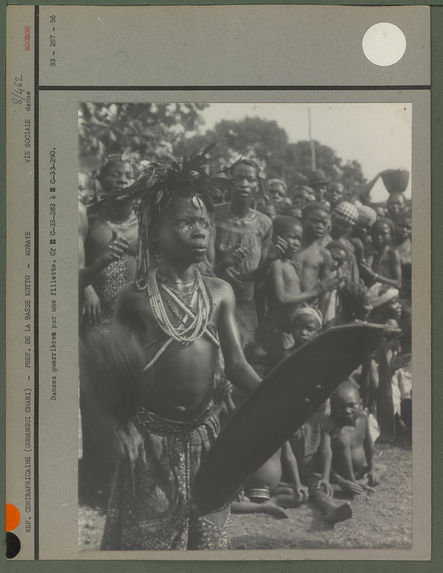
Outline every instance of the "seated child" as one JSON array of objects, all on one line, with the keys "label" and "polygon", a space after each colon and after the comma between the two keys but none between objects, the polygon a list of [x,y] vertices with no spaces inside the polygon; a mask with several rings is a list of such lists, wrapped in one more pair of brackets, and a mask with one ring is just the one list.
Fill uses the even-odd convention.
[{"label": "seated child", "polygon": [[[330,481],[330,475],[332,455],[329,432],[331,424],[327,414],[329,407],[329,400],[317,411],[308,420],[294,435],[290,440],[299,470],[301,482],[309,487],[309,499],[323,514],[326,521],[332,523],[348,519],[353,516],[349,503],[339,504],[332,499],[333,491]],[[322,317],[318,310],[311,307],[304,307],[298,309],[294,314],[292,320],[292,331],[294,339],[293,351],[318,334],[322,326]]]},{"label": "seated child", "polygon": [[352,510],[350,504],[346,502],[342,503],[333,500],[333,490],[330,480],[332,458],[331,439],[331,420],[326,414],[328,403],[326,403],[317,411],[308,420],[294,435],[291,439],[291,443],[299,469],[301,482],[308,487],[309,499],[322,514],[325,521],[331,523],[343,521],[352,517]]},{"label": "seated child", "polygon": [[[309,497],[324,514],[327,521],[336,522],[349,518],[352,514],[349,504],[339,505],[332,501],[332,488],[329,482],[329,474],[332,455],[328,435],[320,429],[325,418],[322,414],[312,416],[312,422],[304,425],[296,434],[303,452],[300,458],[306,471],[304,475],[306,486],[301,483],[297,461],[290,443],[286,442],[271,458],[248,479],[244,492],[231,506],[232,513],[265,513],[279,517],[287,517],[286,508],[295,507],[307,500],[309,487]],[[295,347],[299,346],[317,334],[321,327],[322,321],[321,315],[314,308],[306,307],[296,311],[293,323]],[[310,450],[303,447],[307,433],[309,437],[308,442],[312,445]],[[289,483],[281,482],[283,474],[288,477]]]},{"label": "seated child", "polygon": [[361,407],[358,385],[348,380],[342,383],[331,397],[331,419],[334,425],[331,435],[332,459],[332,470],[331,475],[332,479],[341,489],[344,493],[350,496],[360,496],[373,491],[372,487],[377,484],[386,468],[382,465],[373,465],[374,449],[370,431],[368,414]]},{"label": "seated child", "polygon": [[[282,518],[289,517],[285,508],[296,507],[307,500],[308,494],[307,488],[301,484],[296,460],[289,442],[287,442],[276,453],[248,479],[242,492],[231,505],[231,513],[263,513]],[[283,473],[289,478],[289,484],[281,481]]]},{"label": "seated child", "polygon": [[[307,489],[301,484],[298,471],[297,463],[289,443],[287,442],[261,467],[250,477],[235,501],[231,505],[231,513],[262,513],[285,519],[288,515],[284,508],[295,507],[307,500]],[[265,370],[269,370],[268,358],[262,347],[257,342],[247,344],[245,348],[245,355],[248,361],[259,374],[263,375]],[[281,481],[283,474],[288,478],[289,484]]]}]

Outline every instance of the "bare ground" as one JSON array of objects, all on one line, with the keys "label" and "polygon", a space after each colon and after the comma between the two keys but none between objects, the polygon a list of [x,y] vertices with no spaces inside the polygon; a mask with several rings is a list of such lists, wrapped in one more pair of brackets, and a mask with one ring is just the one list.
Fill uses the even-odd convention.
[{"label": "bare ground", "polygon": [[[377,444],[375,460],[388,466],[388,472],[373,494],[365,501],[352,501],[353,519],[332,526],[325,524],[317,510],[309,504],[288,511],[290,517],[286,519],[278,519],[265,515],[231,515],[230,520],[231,549],[321,548],[409,548],[412,543],[412,456],[409,444],[399,444],[395,445]],[[105,519],[104,512],[82,504],[79,508],[79,539],[80,549],[99,549]]]}]

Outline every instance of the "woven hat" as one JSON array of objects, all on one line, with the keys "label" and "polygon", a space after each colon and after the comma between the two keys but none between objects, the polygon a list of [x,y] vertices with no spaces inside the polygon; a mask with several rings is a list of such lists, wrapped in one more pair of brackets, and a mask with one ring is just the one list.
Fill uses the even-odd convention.
[{"label": "woven hat", "polygon": [[334,218],[338,219],[351,225],[355,225],[357,223],[359,216],[359,212],[356,206],[351,203],[347,202],[342,202],[334,209],[333,214]]}]

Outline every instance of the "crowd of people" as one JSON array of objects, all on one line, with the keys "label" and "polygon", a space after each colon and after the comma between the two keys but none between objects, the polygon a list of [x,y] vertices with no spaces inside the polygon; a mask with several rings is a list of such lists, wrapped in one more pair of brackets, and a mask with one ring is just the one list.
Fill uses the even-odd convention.
[{"label": "crowd of people", "polygon": [[[388,468],[377,465],[373,454],[376,440],[392,441],[396,435],[411,436],[411,206],[404,194],[408,173],[395,170],[383,171],[362,189],[349,189],[339,180],[329,180],[320,169],[312,172],[309,181],[290,189],[283,178],[264,179],[255,160],[241,158],[220,176],[211,176],[203,153],[183,162],[155,161],[139,166],[121,156],[109,156],[94,177],[83,173],[79,179],[79,280],[80,336],[83,348],[80,373],[80,397],[82,438],[80,492],[84,496],[101,494],[108,507],[102,549],[213,549],[229,547],[227,528],[229,511],[243,513],[263,512],[283,519],[289,508],[312,502],[332,524],[352,517],[351,498],[369,496]],[[386,325],[389,334],[380,348],[368,358],[262,467],[248,479],[230,506],[202,516],[192,500],[192,480],[221,427],[274,366],[325,329],[355,322],[370,322]],[[370,190],[380,177],[389,193],[386,203],[371,203]]]}]

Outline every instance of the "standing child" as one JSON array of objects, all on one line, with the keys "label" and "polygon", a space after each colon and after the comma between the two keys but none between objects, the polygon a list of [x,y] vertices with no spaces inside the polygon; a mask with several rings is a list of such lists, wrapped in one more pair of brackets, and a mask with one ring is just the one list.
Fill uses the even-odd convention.
[{"label": "standing child", "polygon": [[358,264],[367,262],[366,260],[372,249],[372,239],[370,233],[372,226],[377,219],[377,215],[374,209],[366,205],[359,204],[358,207],[358,220],[351,233],[350,240],[354,247]]},{"label": "standing child", "polygon": [[269,217],[253,208],[257,195],[259,183],[258,174],[258,167],[252,160],[242,159],[232,165],[230,170],[231,178],[231,199],[229,210],[218,217],[216,223],[216,242],[215,273],[230,284],[234,291],[236,302],[236,315],[243,348],[248,343],[254,340],[258,322],[256,305],[254,300],[256,280],[260,270],[267,257],[272,238],[272,223]]},{"label": "standing child", "polygon": [[[378,380],[376,396],[376,405],[377,419],[380,427],[381,435],[381,440],[386,441],[394,440],[395,434],[394,400],[392,382],[392,376],[395,370],[394,365],[401,349],[399,337],[394,337],[392,340],[387,340],[375,357],[377,368]],[[400,334],[399,325],[403,312],[399,297],[399,291],[386,285],[382,285],[377,294],[372,301],[371,321],[376,323],[388,325],[392,328],[396,329]]]},{"label": "standing child", "polygon": [[320,298],[339,282],[335,279],[327,279],[314,285],[312,289],[302,292],[300,286],[300,280],[297,270],[298,266],[294,259],[302,243],[303,232],[301,224],[295,219],[285,216],[279,216],[273,222],[273,228],[274,242],[282,255],[271,263],[265,284],[267,296],[268,310],[264,323],[266,327],[261,329],[263,335],[267,332],[265,345],[269,354],[271,365],[273,365],[283,358],[284,351],[293,345],[293,340],[290,332],[291,326],[291,314],[303,303],[315,300]]},{"label": "standing child", "polygon": [[400,294],[402,305],[405,311],[411,313],[412,265],[412,221],[410,212],[405,211],[397,217],[395,228],[395,247],[400,257],[402,277],[402,284]]},{"label": "standing child", "polygon": [[[331,254],[332,260],[332,266],[331,277],[336,278],[337,282],[350,282],[351,280],[349,265],[349,256],[347,251],[340,241],[331,241],[326,247]],[[336,320],[340,312],[340,303],[338,293],[338,289],[336,286],[325,298],[323,309],[324,322],[325,326],[332,325]]]},{"label": "standing child", "polygon": [[[224,358],[227,377],[247,393],[256,388],[261,380],[244,358],[235,319],[235,301],[232,289],[225,281],[213,277],[203,278],[197,266],[205,255],[209,241],[211,180],[196,161],[181,166],[176,163],[163,162],[153,165],[149,174],[138,183],[142,192],[140,211],[140,240],[136,281],[123,288],[118,297],[115,321],[127,334],[115,342],[134,339],[133,348],[140,347],[145,363],[137,386],[132,376],[132,395],[124,383],[117,384],[111,413],[115,415],[124,403],[131,403],[120,416],[120,424],[116,426],[116,438],[122,458],[117,468],[109,502],[102,545],[102,549],[216,549],[228,547],[226,523],[230,508],[223,508],[208,515],[201,515],[191,498],[191,485],[202,460],[217,436],[219,427],[213,404],[216,365],[220,345]],[[108,379],[116,378],[114,362],[102,364],[102,394],[106,400],[111,392]],[[110,354],[113,361],[123,363],[123,376],[133,364],[133,356]]]},{"label": "standing child", "polygon": [[[83,315],[80,324],[80,334],[83,339],[92,328],[107,331],[110,327],[116,299],[119,291],[125,284],[135,279],[138,232],[138,222],[131,198],[119,199],[119,194],[135,180],[136,172],[135,165],[119,155],[111,155],[105,159],[100,169],[97,181],[100,185],[100,195],[101,201],[84,208],[80,211],[79,240],[78,244],[79,256],[79,308],[83,308]],[[80,400],[83,456],[79,481],[80,493],[87,496],[89,503],[101,502],[108,485],[113,456],[110,438],[112,431],[97,402],[87,377],[83,375],[80,378]]]},{"label": "standing child", "polygon": [[340,242],[346,250],[348,254],[349,268],[351,280],[354,282],[358,282],[359,278],[359,273],[355,249],[350,239],[350,236],[353,229],[358,220],[359,213],[357,207],[351,203],[347,202],[341,202],[334,210],[331,215],[331,221],[332,225],[331,232],[331,237],[336,241]]},{"label": "standing child", "polygon": [[119,291],[125,284],[134,280],[136,267],[135,257],[137,248],[138,232],[138,222],[131,198],[120,199],[118,194],[134,182],[136,175],[135,166],[129,161],[117,155],[110,155],[101,166],[98,178],[101,188],[100,195],[101,201],[88,208],[87,227],[84,240],[79,246],[80,269],[79,274],[79,290],[84,292],[85,315],[89,320],[88,327],[96,325],[105,330],[110,324],[116,298]]},{"label": "standing child", "polygon": [[371,231],[373,240],[374,250],[374,254],[368,258],[368,265],[361,264],[365,270],[365,274],[369,276],[375,284],[374,286],[379,289],[381,285],[387,285],[396,289],[400,289],[402,285],[402,272],[400,256],[392,245],[394,234],[394,227],[392,222],[388,219],[380,219],[374,224]]},{"label": "standing child", "polygon": [[302,220],[303,228],[303,240],[302,247],[294,258],[299,267],[300,284],[302,292],[308,292],[317,286],[320,281],[329,278],[332,265],[332,259],[328,250],[322,246],[325,238],[328,234],[330,223],[330,217],[328,209],[322,204],[316,202],[310,203],[303,209],[303,216]]}]

